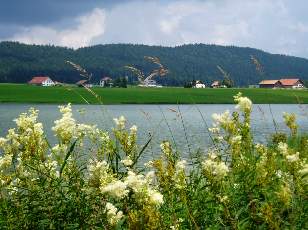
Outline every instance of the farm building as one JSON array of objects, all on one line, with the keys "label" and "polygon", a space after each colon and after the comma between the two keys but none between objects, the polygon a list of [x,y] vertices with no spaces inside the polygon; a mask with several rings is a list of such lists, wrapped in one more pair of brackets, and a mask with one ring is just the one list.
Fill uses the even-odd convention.
[{"label": "farm building", "polygon": [[303,81],[297,78],[288,78],[290,79],[285,78],[284,79],[276,80],[264,80],[259,83],[260,88],[304,88],[304,84]]},{"label": "farm building", "polygon": [[220,81],[215,81],[211,84],[211,88],[226,88],[226,86],[221,84]]},{"label": "farm building", "polygon": [[283,87],[281,82],[279,81],[281,80],[263,80],[259,83],[259,87],[262,88],[281,88]]},{"label": "farm building", "polygon": [[54,86],[55,84],[49,77],[45,76],[35,76],[37,77],[33,77],[31,81],[28,82],[28,84],[42,86]]},{"label": "farm building", "polygon": [[103,87],[107,87],[111,86],[112,82],[111,84],[112,80],[112,78],[108,77],[105,77],[101,79],[100,82],[100,86]]},{"label": "farm building", "polygon": [[199,80],[198,79],[193,87],[194,88],[206,88],[206,85],[201,81]]},{"label": "farm building", "polygon": [[279,80],[281,83],[284,89],[285,88],[304,88],[304,84],[303,81],[297,78],[293,78],[295,79],[281,79]]}]

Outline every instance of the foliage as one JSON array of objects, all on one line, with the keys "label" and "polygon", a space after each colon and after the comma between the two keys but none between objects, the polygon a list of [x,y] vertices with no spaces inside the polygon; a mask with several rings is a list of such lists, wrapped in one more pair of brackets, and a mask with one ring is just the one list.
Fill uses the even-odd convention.
[{"label": "foliage", "polygon": [[308,209],[308,139],[304,136],[298,137],[294,114],[285,114],[286,125],[291,129],[290,139],[281,138],[279,142],[266,145],[254,143],[250,127],[251,100],[239,94],[234,97],[237,110],[231,114],[228,110],[221,114],[213,114],[214,125],[210,130],[214,144],[207,152],[198,154],[190,161],[181,158],[168,141],[161,142],[161,156],[142,165],[140,158],[151,139],[143,146],[137,146],[137,129],[135,125],[128,127],[126,120],[123,116],[114,119],[115,125],[111,133],[100,130],[96,126],[77,123],[73,116],[71,106],[59,106],[62,117],[54,122],[53,131],[58,140],[56,145],[50,146],[45,136],[42,124],[38,122],[38,111],[34,109],[22,114],[15,120],[17,128],[9,129],[6,137],[0,139],[0,226],[7,229],[171,229],[307,229]]},{"label": "foliage", "polygon": [[[308,62],[306,59],[280,55],[274,55],[258,50],[250,48],[241,48],[232,46],[226,47],[214,45],[195,44],[172,47],[148,46],[144,45],[122,44],[99,45],[91,47],[82,48],[75,50],[67,48],[51,46],[31,45],[27,45],[14,42],[0,42],[0,82],[5,82],[24,83],[28,81],[35,75],[49,75],[51,78],[60,82],[70,83],[74,83],[80,80],[78,75],[74,69],[66,63],[67,59],[86,68],[89,72],[93,74],[92,80],[97,83],[104,76],[108,76],[114,79],[120,76],[128,76],[129,83],[137,80],[136,76],[129,70],[123,67],[128,65],[132,65],[141,70],[143,70],[146,75],[150,73],[156,65],[143,59],[143,57],[148,55],[158,57],[170,71],[167,78],[163,77],[156,77],[159,84],[166,85],[183,86],[184,82],[196,79],[200,80],[209,85],[215,80],[223,81],[223,75],[216,66],[223,68],[234,82],[235,86],[245,86],[257,83],[265,78],[272,79],[279,79],[285,76],[297,76],[307,81],[308,71]],[[252,55],[266,73],[266,76],[261,75],[255,66],[251,59]]]},{"label": "foliage", "polygon": [[126,88],[127,88],[127,82],[126,78],[122,77],[118,78],[116,78],[113,82],[113,87]]}]

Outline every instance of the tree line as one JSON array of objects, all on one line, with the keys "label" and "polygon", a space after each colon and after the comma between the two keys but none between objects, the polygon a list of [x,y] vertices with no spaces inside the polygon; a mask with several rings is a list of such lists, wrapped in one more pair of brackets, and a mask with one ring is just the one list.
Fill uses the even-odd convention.
[{"label": "tree line", "polygon": [[[285,76],[299,77],[303,80],[308,80],[308,60],[303,58],[272,54],[259,50],[251,48],[241,48],[233,46],[223,46],[199,44],[195,44],[170,47],[140,45],[128,44],[119,44],[99,45],[77,49],[76,50],[68,48],[49,45],[28,45],[15,42],[0,42],[0,82],[5,82],[24,83],[30,80],[33,76],[40,75],[47,75],[56,81],[68,83],[74,83],[82,78],[76,70],[66,63],[67,60],[77,63],[85,68],[88,72],[92,73],[92,79],[93,83],[97,83],[102,78],[107,76],[113,79],[117,79],[121,77],[127,79],[129,84],[137,82],[137,77],[123,66],[132,65],[148,74],[153,68],[153,64],[146,61],[143,57],[148,56],[158,57],[163,65],[169,70],[168,76],[156,77],[157,82],[163,85],[183,86],[187,82],[194,80],[200,80],[208,84],[215,80],[222,81],[226,78],[217,66],[222,68],[232,81],[235,86],[246,86],[252,84],[257,84],[260,80],[267,79],[279,79]],[[251,56],[255,57],[259,62],[263,70],[262,74],[257,70],[255,64],[251,61]]]}]

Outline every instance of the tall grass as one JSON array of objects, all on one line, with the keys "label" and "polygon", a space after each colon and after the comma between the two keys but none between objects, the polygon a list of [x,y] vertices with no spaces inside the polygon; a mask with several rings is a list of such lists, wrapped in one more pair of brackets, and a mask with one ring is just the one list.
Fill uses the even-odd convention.
[{"label": "tall grass", "polygon": [[60,107],[61,117],[56,120],[52,129],[58,140],[57,145],[51,146],[45,136],[43,125],[37,121],[38,111],[34,109],[22,114],[15,120],[16,128],[10,129],[5,137],[0,139],[0,226],[4,229],[304,229],[308,227],[308,190],[308,139],[298,135],[295,115],[284,114],[285,123],[290,129],[290,135],[277,133],[266,146],[254,142],[250,127],[251,101],[240,94],[234,98],[237,111],[231,114],[227,111],[222,114],[213,114],[214,125],[210,128],[213,144],[205,154],[197,154],[191,163],[181,158],[180,149],[175,150],[169,141],[161,142],[161,152],[156,152],[159,157],[140,165],[140,157],[151,142],[151,138],[142,146],[137,145],[137,126],[128,127],[126,120],[123,116],[114,119],[114,128],[109,133],[94,126],[76,123],[70,105]]}]

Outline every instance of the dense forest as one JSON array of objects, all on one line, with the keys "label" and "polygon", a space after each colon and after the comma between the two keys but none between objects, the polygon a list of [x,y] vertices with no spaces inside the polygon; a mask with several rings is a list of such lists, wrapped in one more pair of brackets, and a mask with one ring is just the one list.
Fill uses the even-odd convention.
[{"label": "dense forest", "polygon": [[[227,73],[237,86],[245,86],[258,83],[262,79],[277,79],[287,76],[296,76],[304,80],[308,80],[308,59],[267,53],[253,48],[242,48],[231,46],[227,47],[223,46],[199,44],[184,45],[175,47],[150,46],[144,45],[122,44],[96,45],[96,46],[81,48],[76,50],[68,48],[52,46],[32,45],[27,45],[15,42],[0,42],[0,82],[10,82],[23,83],[29,81],[34,75],[48,75],[53,79],[61,82],[72,83],[77,82],[81,78],[73,67],[69,65],[64,61],[69,60],[80,65],[93,75],[92,79],[93,83],[98,82],[103,76],[108,76],[114,79],[127,76],[130,83],[136,81],[136,77],[127,69],[123,67],[126,65],[131,65],[145,72],[146,74],[155,68],[154,64],[147,61],[142,57],[147,56],[155,56],[159,58],[164,66],[170,70],[168,76],[156,78],[158,82],[164,85],[183,85],[186,81],[201,80],[208,84],[214,80],[222,80],[224,76],[217,66],[219,66]],[[260,63],[259,68],[256,68],[256,63],[251,59],[252,55]]]}]

